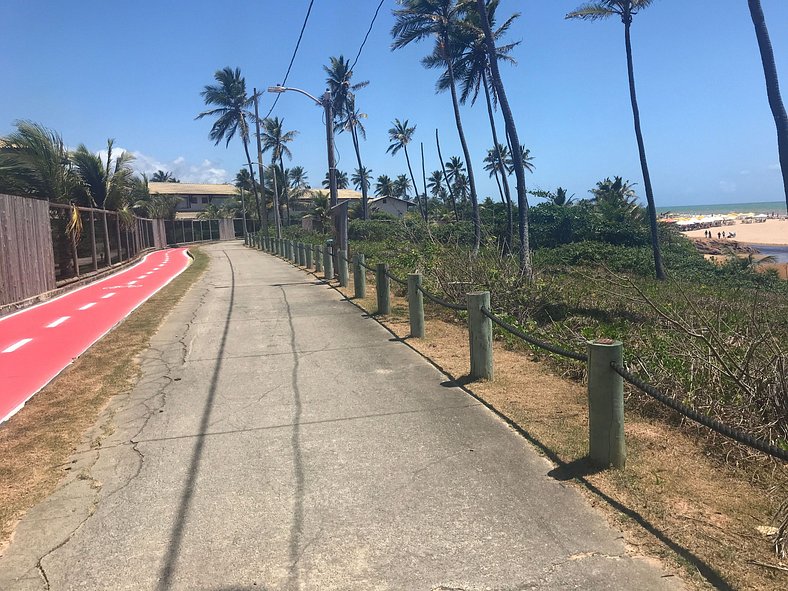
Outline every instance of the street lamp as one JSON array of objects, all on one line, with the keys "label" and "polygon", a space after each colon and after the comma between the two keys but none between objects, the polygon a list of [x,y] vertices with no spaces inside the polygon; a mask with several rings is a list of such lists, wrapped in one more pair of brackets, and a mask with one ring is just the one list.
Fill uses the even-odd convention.
[{"label": "street lamp", "polygon": [[326,91],[320,99],[301,89],[278,85],[268,87],[268,93],[281,94],[288,91],[296,92],[306,96],[325,110],[326,136],[328,157],[330,204],[332,212],[334,244],[341,250],[347,251],[347,212],[345,208],[343,215],[337,207],[338,203],[334,141],[332,99],[330,91]]}]

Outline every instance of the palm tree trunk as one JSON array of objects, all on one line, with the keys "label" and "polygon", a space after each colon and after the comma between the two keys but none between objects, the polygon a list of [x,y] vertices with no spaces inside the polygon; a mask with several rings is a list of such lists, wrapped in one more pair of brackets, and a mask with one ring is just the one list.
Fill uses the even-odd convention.
[{"label": "palm tree trunk", "polygon": [[444,161],[442,157],[439,140],[438,130],[436,127],[436,141],[437,149],[442,170],[447,187],[448,192],[451,200],[455,221],[455,222],[459,222],[459,218],[457,208],[456,201],[451,185],[450,181],[446,172]]},{"label": "palm tree trunk", "polygon": [[[450,87],[456,125],[464,156],[468,174],[468,180],[472,203],[474,231],[474,252],[478,253],[481,241],[481,224],[478,201],[471,157],[463,129],[456,89],[456,83],[454,75],[453,65],[450,56],[446,56],[447,71],[449,76]],[[450,47],[448,36],[444,35],[443,43],[446,48]]]},{"label": "palm tree trunk", "polygon": [[[351,125],[350,130],[358,165],[359,175],[363,175],[363,167],[360,152],[360,148],[355,125]],[[361,186],[362,198],[362,220],[368,220],[368,191],[366,179],[362,178]]]},{"label": "palm tree trunk", "polygon": [[788,207],[788,117],[781,96],[773,51],[760,0],[748,0],[751,17],[753,22],[758,43],[766,82],[768,100],[774,118],[777,131],[779,161],[783,179],[783,185],[787,209]]},{"label": "palm tree trunk", "polygon": [[277,238],[282,238],[282,227],[280,206],[279,202],[277,181],[276,164],[275,155],[272,159],[272,169],[273,191],[273,205],[276,228]]},{"label": "palm tree trunk", "polygon": [[[484,87],[489,119],[495,148],[498,161],[497,166],[500,166],[501,178],[504,191],[502,198],[505,197],[507,208],[507,237],[505,242],[506,248],[506,253],[511,252],[511,247],[513,240],[513,226],[512,203],[510,190],[506,176],[503,160],[498,139],[491,99],[486,72],[482,71],[482,83]],[[499,193],[501,189],[501,185],[499,182]],[[496,173],[496,181],[498,177]]]},{"label": "palm tree trunk", "polygon": [[666,277],[662,261],[660,248],[655,205],[642,134],[639,111],[636,94],[630,34],[631,16],[624,19],[627,62],[630,95],[636,136],[647,201],[649,223],[651,235],[652,248],[655,267],[655,275],[658,280],[664,280]]},{"label": "palm tree trunk", "polygon": [[283,164],[282,151],[279,155],[280,168],[282,173],[283,179],[283,187],[282,194],[285,204],[286,217],[288,227],[290,224],[291,219],[290,215],[289,202],[287,179],[285,174],[285,170]]},{"label": "palm tree trunk", "polygon": [[409,158],[407,146],[403,144],[403,147],[410,176],[413,184],[414,190],[416,193],[416,200],[419,205],[419,209],[421,214],[424,219],[425,213],[420,199],[418,193],[418,188],[416,184]]},{"label": "palm tree trunk", "polygon": [[243,139],[244,150],[247,160],[248,167],[250,172],[257,211],[260,217],[260,205],[257,188],[252,161],[250,156],[247,139]]},{"label": "palm tree trunk", "polygon": [[428,209],[427,184],[423,142],[422,141],[420,145],[421,153],[422,177],[424,192],[423,194],[424,198],[424,219],[427,223],[429,214]]},{"label": "palm tree trunk", "polygon": [[505,122],[507,136],[513,148],[511,152],[517,181],[517,186],[520,248],[519,259],[521,273],[529,282],[533,277],[533,272],[530,249],[528,226],[528,206],[525,179],[525,175],[519,139],[511,109],[507,98],[498,67],[493,37],[488,20],[485,0],[477,0],[478,10],[485,37],[493,82]]}]

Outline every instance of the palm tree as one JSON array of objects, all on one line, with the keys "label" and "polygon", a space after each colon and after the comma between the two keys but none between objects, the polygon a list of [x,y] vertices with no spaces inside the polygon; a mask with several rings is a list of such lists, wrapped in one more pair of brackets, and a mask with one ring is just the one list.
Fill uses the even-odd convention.
[{"label": "palm tree", "polygon": [[548,193],[547,199],[553,204],[558,206],[567,207],[573,205],[575,200],[574,195],[568,196],[567,190],[561,187],[558,187],[555,193]]},{"label": "palm tree", "polygon": [[434,198],[442,197],[446,191],[443,185],[443,174],[441,170],[437,170],[432,172],[428,179],[427,186],[430,193]]},{"label": "palm tree", "polygon": [[[530,155],[530,150],[521,144],[520,149],[520,159],[522,163],[523,170],[532,174],[535,168],[533,164],[534,157]],[[508,152],[504,160],[509,174],[513,174],[514,172],[515,163],[512,152]]]},{"label": "palm tree", "polygon": [[490,177],[494,177],[497,185],[502,202],[506,204],[507,212],[507,235],[503,245],[506,252],[510,252],[513,239],[513,213],[511,197],[508,187],[507,175],[509,171],[506,165],[506,159],[509,155],[507,146],[498,144],[497,146],[488,150],[488,153],[484,160],[485,164],[484,170],[488,171]]},{"label": "palm tree", "polygon": [[358,190],[362,192],[362,197],[367,194],[371,185],[372,175],[372,170],[366,167],[362,167],[355,170],[351,178],[354,187]]},{"label": "palm tree", "polygon": [[596,187],[589,192],[593,195],[591,202],[597,206],[612,212],[616,212],[622,219],[635,220],[641,219],[640,212],[642,211],[637,202],[637,197],[634,189],[634,185],[624,180],[619,176],[615,176],[613,180],[606,178],[602,181],[597,182]]},{"label": "palm tree", "polygon": [[402,174],[396,177],[393,182],[393,195],[402,199],[407,200],[408,198],[408,193],[411,187],[411,182],[406,175]]},{"label": "palm tree", "polygon": [[131,192],[133,181],[133,171],[130,164],[134,159],[132,154],[125,151],[113,158],[114,139],[109,139],[107,143],[107,150],[106,163],[102,160],[100,156],[89,151],[84,145],[80,144],[72,156],[76,172],[81,182],[78,191],[82,193],[94,207],[119,210],[132,205]]},{"label": "palm tree", "polygon": [[417,195],[417,199],[422,217],[426,220],[426,212],[421,202],[418,197],[418,190],[413,173],[409,157],[407,146],[410,142],[416,129],[416,126],[409,127],[409,123],[407,119],[403,122],[396,118],[388,132],[390,141],[390,145],[387,149],[387,153],[394,155],[401,149],[405,152],[406,161],[412,184],[416,191]]},{"label": "palm tree", "polygon": [[79,181],[71,165],[70,155],[60,134],[30,121],[15,121],[17,130],[0,140],[0,174],[2,178],[0,185],[0,192],[25,195],[60,202],[67,202],[73,198]]},{"label": "palm tree", "polygon": [[520,270],[525,279],[529,282],[533,277],[533,270],[530,249],[527,190],[525,180],[525,173],[520,151],[515,148],[520,145],[519,136],[500,73],[494,37],[488,18],[485,0],[477,0],[477,11],[481,27],[484,34],[492,83],[501,108],[505,123],[508,144],[513,147],[513,156],[515,173],[517,182],[516,186],[518,198],[518,233],[520,241],[519,258]]},{"label": "palm tree", "polygon": [[252,186],[258,215],[262,219],[260,204],[252,163],[249,151],[249,128],[248,119],[253,119],[254,115],[248,110],[255,98],[247,96],[245,82],[239,68],[226,67],[221,70],[217,70],[214,74],[214,78],[218,84],[214,85],[206,85],[201,93],[206,105],[213,105],[217,107],[197,114],[196,120],[206,117],[217,117],[208,136],[218,145],[222,140],[226,140],[226,147],[237,132],[242,141],[252,182]]},{"label": "palm tree", "polygon": [[[280,170],[284,170],[283,161],[283,156],[287,156],[291,160],[292,154],[287,145],[298,135],[298,131],[289,131],[285,132],[283,129],[283,120],[277,117],[263,119],[262,132],[262,139],[263,151],[272,150],[272,163],[275,167],[278,162]],[[281,237],[281,217],[278,186],[279,183],[275,175],[273,180],[274,194],[274,207],[277,230],[277,237]],[[289,224],[289,206],[286,199],[286,187],[283,187],[283,195],[285,203],[288,222]]]},{"label": "palm tree", "polygon": [[[359,143],[359,134],[366,140],[366,131],[360,120],[367,116],[357,110],[355,104],[355,91],[359,90],[368,85],[370,81],[364,81],[351,85],[352,71],[349,63],[341,54],[339,58],[331,57],[329,66],[324,66],[324,70],[328,75],[327,81],[329,90],[331,92],[333,113],[336,120],[336,127],[340,132],[346,130],[350,131],[358,165],[358,169],[363,169]],[[368,187],[362,185],[360,189],[362,193],[362,219],[368,219],[367,205],[368,201]]]},{"label": "palm tree", "polygon": [[634,15],[651,5],[652,0],[599,0],[584,5],[566,15],[566,19],[597,20],[603,19],[613,16],[618,16],[624,25],[626,54],[630,96],[636,137],[648,208],[648,213],[656,278],[663,281],[666,277],[660,250],[656,212],[651,182],[645,150],[635,86],[630,29]]},{"label": "palm tree", "polygon": [[389,197],[394,195],[394,188],[392,179],[386,175],[380,175],[376,180],[375,188],[375,192],[377,196],[384,197]]},{"label": "palm tree", "polygon": [[[497,104],[497,96],[490,83],[490,66],[485,37],[477,8],[471,3],[460,28],[455,28],[453,40],[458,49],[454,65],[455,75],[460,84],[460,103],[465,104],[469,98],[472,106],[478,98],[480,87],[484,92],[488,116],[493,142],[493,151],[504,145],[499,141],[494,114],[494,104]],[[508,226],[508,240],[505,244],[507,248],[511,245],[513,237],[512,221],[513,217],[511,193],[507,174],[499,171],[495,175],[502,201],[507,204]],[[517,63],[509,54],[520,42],[515,42],[495,47],[497,60],[513,64]],[[496,43],[508,32],[512,24],[521,14],[515,13],[492,33]],[[487,15],[490,26],[494,26],[495,16],[500,0],[489,0],[487,4]],[[449,88],[448,74],[445,70],[438,82],[437,86],[441,91]],[[431,67],[442,67],[443,62],[438,55],[434,54],[426,59],[431,62]],[[505,155],[499,152],[496,157],[500,162],[505,162]]]},{"label": "palm tree", "polygon": [[330,225],[330,211],[329,196],[325,193],[321,191],[315,193],[313,200],[312,212],[322,231]]},{"label": "palm tree", "polygon": [[161,182],[180,183],[180,180],[174,177],[173,173],[168,171],[157,170],[153,175],[150,180],[152,182]]},{"label": "palm tree", "polygon": [[[347,172],[337,170],[335,173],[337,189],[347,189],[349,186],[348,176]],[[328,189],[330,185],[330,180],[329,173],[325,173],[327,174],[322,182],[322,187]]]},{"label": "palm tree", "polygon": [[[459,108],[453,62],[458,48],[452,41],[455,32],[460,26],[460,20],[467,12],[471,0],[402,0],[402,8],[394,11],[396,21],[391,31],[393,38],[392,49],[396,50],[426,38],[434,37],[435,43],[433,54],[444,62],[448,77],[455,117],[455,122],[468,169],[468,180],[473,210],[474,236],[474,251],[478,252],[481,241],[481,223],[479,215],[478,201],[470,154],[464,132]],[[424,65],[429,67],[429,63],[425,60]]]},{"label": "palm tree", "polygon": [[447,180],[451,185],[453,193],[457,197],[461,204],[464,204],[467,197],[467,178],[465,175],[465,167],[461,158],[457,156],[451,156],[449,160],[445,163],[446,175]]},{"label": "palm tree", "polygon": [[217,219],[222,217],[223,211],[218,207],[212,203],[205,207],[205,210],[196,215],[197,219],[210,220]]},{"label": "palm tree", "polygon": [[782,100],[773,50],[760,0],[748,0],[749,9],[754,26],[765,76],[768,100],[777,129],[779,162],[782,174],[786,205],[788,209],[788,115]]}]

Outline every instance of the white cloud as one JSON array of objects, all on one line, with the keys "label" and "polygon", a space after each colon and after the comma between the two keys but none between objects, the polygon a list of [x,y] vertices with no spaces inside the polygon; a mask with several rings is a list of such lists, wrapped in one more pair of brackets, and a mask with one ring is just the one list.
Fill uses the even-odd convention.
[{"label": "white cloud", "polygon": [[780,169],[780,165],[779,163],[775,163],[767,166],[767,169],[779,171]]},{"label": "white cloud", "polygon": [[149,177],[158,170],[172,172],[175,177],[183,182],[204,183],[225,183],[230,181],[230,176],[226,169],[220,167],[218,163],[205,158],[200,164],[191,164],[184,157],[180,156],[169,162],[159,160],[153,157],[140,152],[133,152],[135,159],[132,167],[138,172],[147,174]]},{"label": "white cloud", "polygon": [[720,190],[724,193],[732,194],[730,193],[736,193],[737,189],[737,184],[729,181],[723,180],[719,182]]}]

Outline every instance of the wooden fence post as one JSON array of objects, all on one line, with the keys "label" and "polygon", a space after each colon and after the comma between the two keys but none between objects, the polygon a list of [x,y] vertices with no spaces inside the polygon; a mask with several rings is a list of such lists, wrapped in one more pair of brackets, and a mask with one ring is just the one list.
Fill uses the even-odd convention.
[{"label": "wooden fence post", "polygon": [[419,288],[422,283],[422,276],[418,273],[410,273],[408,276],[408,300],[409,306],[410,336],[417,338],[424,338],[425,334],[423,295]]},{"label": "wooden fence post", "polygon": [[621,342],[608,339],[600,339],[588,344],[588,392],[589,414],[589,456],[592,462],[603,467],[623,468],[626,463],[626,447],[624,431],[624,393],[623,378],[611,368],[611,363],[623,364],[623,347]]},{"label": "wooden fence post", "polygon": [[341,248],[338,252],[338,263],[339,267],[338,271],[339,279],[339,283],[341,287],[347,287],[349,283],[349,277],[347,260],[346,255],[346,251]]},{"label": "wooden fence post", "polygon": [[331,245],[330,241],[326,243],[326,244],[323,250],[323,258],[324,278],[327,282],[333,280],[334,276],[334,270],[332,252]]},{"label": "wooden fence post", "polygon": [[366,295],[366,275],[364,267],[362,265],[365,261],[365,254],[354,254],[354,265],[353,269],[354,275],[354,281],[355,299],[363,299]]},{"label": "wooden fence post", "polygon": [[482,313],[482,308],[489,310],[490,306],[490,292],[475,292],[467,294],[468,320],[470,352],[470,377],[474,379],[487,379],[492,380],[494,376],[492,336],[492,321]]},{"label": "wooden fence post", "polygon": [[387,315],[391,313],[390,304],[390,281],[387,273],[388,269],[388,265],[385,263],[378,263],[376,267],[376,282],[377,304],[377,314]]}]

